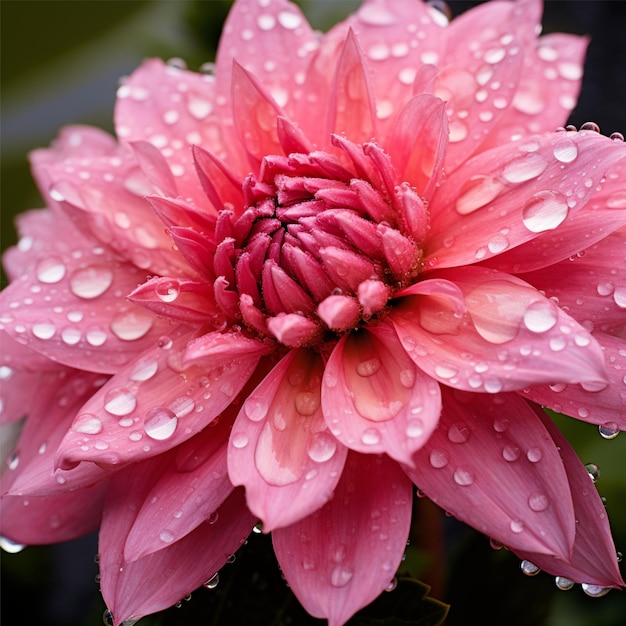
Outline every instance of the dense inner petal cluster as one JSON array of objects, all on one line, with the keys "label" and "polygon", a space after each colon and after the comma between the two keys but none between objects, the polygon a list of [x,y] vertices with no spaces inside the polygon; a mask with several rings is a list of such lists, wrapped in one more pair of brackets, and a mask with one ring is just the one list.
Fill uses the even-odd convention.
[{"label": "dense inner petal cluster", "polygon": [[427,211],[417,192],[407,183],[396,185],[396,175],[388,155],[374,143],[358,145],[336,135],[332,142],[339,150],[339,157],[327,152],[292,153],[288,156],[271,155],[263,159],[258,178],[250,174],[243,183],[245,210],[238,218],[226,208],[218,216],[216,231],[218,242],[214,262],[216,301],[230,320],[239,320],[256,333],[273,336],[288,347],[314,346],[329,332],[347,331],[383,312],[388,300],[396,290],[410,284],[420,272],[423,241],[427,225]]}]

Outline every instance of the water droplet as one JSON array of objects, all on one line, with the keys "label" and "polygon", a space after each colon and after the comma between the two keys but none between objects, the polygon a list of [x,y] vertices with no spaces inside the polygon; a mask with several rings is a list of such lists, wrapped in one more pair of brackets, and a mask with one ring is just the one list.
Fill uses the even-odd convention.
[{"label": "water droplet", "polygon": [[424,431],[424,424],[422,420],[417,418],[407,420],[406,429],[405,433],[407,437],[412,438],[417,438],[423,435]]},{"label": "water droplet", "polygon": [[56,329],[53,323],[49,321],[43,321],[34,324],[32,328],[32,332],[35,337],[42,340],[47,340],[53,337],[56,332]]},{"label": "water droplet", "polygon": [[511,183],[522,183],[536,178],[544,172],[548,165],[544,157],[537,153],[529,153],[521,157],[515,159],[506,165],[502,173],[502,177],[507,181]]},{"label": "water droplet", "polygon": [[331,585],[338,588],[345,587],[350,581],[353,578],[354,572],[350,567],[340,565],[334,568],[331,573]]},{"label": "water droplet", "polygon": [[0,548],[8,553],[17,553],[21,551],[25,548],[25,545],[16,542],[6,537],[0,536]]},{"label": "water droplet", "polygon": [[429,459],[430,463],[433,468],[438,469],[445,467],[449,461],[449,454],[445,450],[435,449],[431,451]]},{"label": "water droplet", "polygon": [[381,363],[379,359],[374,357],[363,361],[358,364],[356,370],[359,375],[363,377],[368,377],[373,375],[378,372],[381,366]]},{"label": "water droplet", "polygon": [[455,119],[457,120],[452,120],[449,124],[449,142],[456,143],[462,141],[466,138],[469,133],[469,129],[467,124],[461,120]]},{"label": "water droplet", "polygon": [[563,163],[569,163],[575,160],[578,154],[578,149],[575,143],[571,140],[567,138],[563,138],[556,143],[553,149],[554,156],[559,161]]},{"label": "water droplet", "polygon": [[163,530],[159,535],[159,539],[165,543],[171,543],[174,539],[175,537],[173,533],[169,530]]},{"label": "water droplet", "polygon": [[178,281],[172,280],[167,281],[161,281],[156,285],[155,290],[157,297],[162,301],[168,303],[172,302],[177,299],[180,293],[180,285]]},{"label": "water droplet", "polygon": [[112,613],[109,609],[106,609],[103,613],[103,618],[102,616],[103,624],[106,626],[114,626],[114,617]]},{"label": "water droplet", "polygon": [[168,350],[172,347],[173,343],[170,337],[166,336],[161,336],[163,337],[160,337],[157,343],[158,347],[162,349],[163,350]]},{"label": "water droplet", "polygon": [[602,437],[609,440],[616,438],[619,435],[620,431],[618,424],[615,422],[608,422],[599,426],[599,432]]},{"label": "water droplet", "polygon": [[452,366],[444,365],[437,365],[435,368],[435,374],[441,378],[448,379],[452,378],[458,374],[458,370]]},{"label": "water droplet", "polygon": [[111,330],[120,340],[127,341],[133,341],[139,339],[147,334],[152,326],[153,322],[152,315],[139,309],[134,309],[136,310],[119,313],[112,320],[110,326]]},{"label": "water droplet", "polygon": [[361,438],[362,443],[366,445],[375,445],[379,443],[381,439],[381,435],[379,430],[375,428],[368,428],[362,433]]},{"label": "water droplet", "polygon": [[312,437],[307,446],[307,454],[312,460],[318,463],[323,463],[331,459],[335,454],[337,447],[337,442],[333,436],[326,432],[319,432]]},{"label": "water droplet", "polygon": [[238,432],[240,433],[233,434],[231,441],[233,446],[236,448],[241,449],[247,446],[249,440],[247,435],[242,432]]},{"label": "water droplet", "polygon": [[54,257],[50,257],[39,261],[36,267],[36,275],[39,281],[46,284],[53,284],[57,283],[63,279],[66,273],[66,267],[62,260]]},{"label": "water droplet", "polygon": [[192,117],[197,120],[203,120],[209,116],[213,110],[213,106],[212,102],[197,94],[189,93],[187,97],[187,110]]},{"label": "water droplet", "polygon": [[455,470],[453,477],[456,484],[462,486],[468,486],[474,483],[474,478],[473,474],[469,471],[461,468]]},{"label": "water droplet", "polygon": [[585,469],[586,469],[591,479],[594,483],[601,477],[601,473],[599,468],[596,464],[590,463],[585,465]]},{"label": "water droplet", "polygon": [[519,458],[520,454],[520,450],[517,446],[507,445],[502,449],[502,455],[505,460],[509,462],[514,462]]},{"label": "water droplet", "polygon": [[493,423],[493,427],[496,432],[500,433],[504,432],[509,428],[510,422],[508,418],[496,418]]},{"label": "water droplet", "polygon": [[295,409],[300,415],[307,416],[313,415],[318,409],[320,405],[320,397],[318,393],[314,392],[298,392],[295,397]]},{"label": "water droplet", "polygon": [[101,420],[95,415],[91,413],[85,413],[78,416],[75,423],[71,428],[75,432],[86,434],[98,434],[102,431],[103,425]]},{"label": "water droplet", "polygon": [[109,413],[116,416],[123,416],[132,413],[136,407],[136,399],[135,395],[125,388],[116,388],[108,391],[104,398],[104,409]]},{"label": "water droplet", "polygon": [[203,587],[207,588],[208,589],[215,589],[219,583],[219,573],[215,573],[213,576],[203,583]]},{"label": "water droplet", "polygon": [[259,421],[265,418],[269,409],[268,403],[264,399],[249,397],[244,404],[244,410],[248,418],[253,421]]},{"label": "water droplet", "polygon": [[598,124],[594,122],[585,122],[580,126],[580,130],[583,131],[590,131],[598,133],[600,133],[600,128]]},{"label": "water droplet", "polygon": [[258,27],[262,30],[267,31],[273,29],[276,24],[276,20],[273,15],[267,14],[263,14],[258,17],[257,22]]},{"label": "water droplet", "polygon": [[561,576],[557,576],[555,579],[555,583],[558,589],[565,591],[570,590],[574,586],[575,582],[568,578]]},{"label": "water droplet", "polygon": [[528,560],[524,560],[520,563],[520,567],[523,573],[528,576],[535,576],[540,572],[540,568]]},{"label": "water droplet", "polygon": [[534,447],[534,448],[529,449],[527,453],[527,459],[531,462],[535,463],[539,462],[542,458],[543,454],[541,449],[539,448]]},{"label": "water droplet", "polygon": [[462,215],[469,214],[476,210],[485,206],[494,200],[503,189],[502,183],[495,179],[488,176],[479,175],[471,178],[464,183],[455,205],[456,211]]},{"label": "water droplet", "polygon": [[454,423],[448,430],[448,438],[451,442],[459,444],[467,442],[470,436],[470,430],[465,424],[461,423]]},{"label": "water droplet", "polygon": [[165,407],[155,407],[148,412],[145,417],[144,430],[149,437],[155,440],[165,440],[172,436],[177,426],[178,419],[173,411]]},{"label": "water droplet", "polygon": [[585,583],[584,582],[581,586],[585,594],[591,597],[597,598],[606,595],[610,591],[610,587],[605,587],[600,585]]},{"label": "water droplet", "polygon": [[524,225],[529,231],[537,233],[555,229],[567,218],[569,208],[566,200],[564,196],[558,192],[545,190],[547,191],[541,191],[534,195],[527,201],[522,210],[522,220]]},{"label": "water droplet", "polygon": [[386,593],[387,592],[390,592],[394,590],[397,586],[397,580],[395,576],[385,588]]},{"label": "water droplet", "polygon": [[114,276],[112,270],[107,267],[96,265],[91,266],[79,269],[72,273],[70,280],[70,289],[75,296],[84,299],[93,299],[98,297],[107,291],[112,284]]},{"label": "water droplet", "polygon": [[537,301],[530,304],[526,310],[523,317],[524,324],[531,332],[538,333],[542,333],[546,332],[555,326],[557,322],[557,314],[555,305],[549,301]]},{"label": "water droplet", "polygon": [[523,532],[524,528],[524,523],[520,520],[515,519],[517,520],[512,520],[510,523],[510,527],[511,531],[515,533],[519,533]]},{"label": "water droplet", "polygon": [[141,361],[136,367],[130,377],[131,380],[138,382],[143,382],[152,378],[158,369],[158,361]]},{"label": "water droplet", "polygon": [[530,496],[528,500],[529,507],[534,511],[538,512],[543,511],[549,506],[549,498],[545,494],[539,493],[535,493]]}]

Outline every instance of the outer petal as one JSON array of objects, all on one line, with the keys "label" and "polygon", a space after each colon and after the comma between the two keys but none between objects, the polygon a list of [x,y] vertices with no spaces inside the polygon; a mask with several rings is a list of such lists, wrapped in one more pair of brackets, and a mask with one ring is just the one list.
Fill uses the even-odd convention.
[{"label": "outer petal", "polygon": [[230,478],[235,485],[245,485],[249,508],[263,521],[265,532],[296,522],[321,507],[331,498],[346,458],[347,449],[338,443],[328,430],[322,412],[320,396],[323,365],[320,357],[306,350],[292,350],[268,375],[246,400],[233,426],[228,452],[228,467]]},{"label": "outer petal", "polygon": [[438,428],[424,447],[414,455],[415,469],[406,471],[416,485],[440,506],[465,522],[514,550],[525,550],[543,554],[559,555],[563,559],[569,559],[575,535],[575,520],[571,494],[567,488],[567,476],[556,446],[548,432],[530,406],[522,398],[507,394],[492,396],[443,390],[443,409]]},{"label": "outer petal", "polygon": [[145,273],[101,248],[75,246],[71,252],[46,253],[41,256],[34,272],[24,274],[5,289],[0,297],[0,324],[13,338],[54,361],[89,371],[113,373],[143,350],[155,343],[159,336],[166,334],[171,325],[169,321],[154,317],[151,313],[123,300],[123,296],[131,292],[145,277]]},{"label": "outer petal", "polygon": [[159,457],[158,469],[150,471],[140,465],[135,468],[137,472],[146,471],[146,479],[141,492],[135,495],[138,512],[125,544],[124,557],[132,561],[159,550],[187,535],[207,520],[211,523],[217,521],[216,511],[234,489],[228,477],[226,462],[226,448],[233,415],[226,415],[215,420],[194,437]]},{"label": "outer petal", "polygon": [[564,563],[560,558],[542,554],[534,554],[526,552],[516,552],[520,557],[531,561],[540,568],[558,576],[564,576],[576,582],[611,587],[625,586],[620,571],[605,508],[596,490],[591,482],[587,471],[578,458],[566,439],[545,413],[536,410],[557,446],[563,462],[572,495],[577,524],[574,545],[571,559]]},{"label": "outer petal", "polygon": [[434,378],[454,388],[492,393],[515,390],[542,383],[575,382],[598,385],[606,383],[605,363],[600,347],[588,332],[554,304],[529,285],[514,277],[480,267],[465,268],[438,272],[439,279],[424,281],[402,291],[390,316],[402,344],[416,364]]},{"label": "outer petal", "polygon": [[581,131],[538,136],[519,143],[516,151],[509,145],[489,150],[469,160],[451,174],[430,203],[431,235],[426,252],[426,267],[457,266],[484,260],[533,239],[542,233],[559,227],[584,207],[610,166],[617,160],[626,156],[626,143],[613,141],[592,131]]},{"label": "outer petal", "polygon": [[349,448],[365,453],[385,452],[398,461],[411,465],[412,453],[423,446],[436,426],[441,407],[439,385],[420,371],[405,351],[392,327],[382,324],[343,337],[334,349],[325,368],[322,392],[322,404],[324,415],[333,435]]},{"label": "outer petal", "polygon": [[[133,496],[137,491],[142,492],[142,484],[151,471],[146,467],[144,472],[129,468],[119,473],[111,487],[104,511],[99,543],[101,586],[104,601],[113,613],[115,626],[120,626],[123,622],[168,608],[211,578],[244,541],[256,522],[246,509],[243,494],[239,490],[232,494],[220,508],[218,517],[214,524],[204,523],[180,540],[158,551],[130,563],[123,556],[125,540],[132,528],[137,514]],[[154,471],[158,467],[159,459],[149,461]]]},{"label": "outer petal", "polygon": [[593,333],[603,350],[608,372],[608,384],[604,386],[570,385],[559,383],[552,385],[534,386],[523,391],[522,395],[543,406],[584,421],[600,425],[608,436],[618,430],[626,430],[626,350],[624,346],[624,338],[607,335],[603,333]]},{"label": "outer petal", "polygon": [[201,430],[224,410],[234,399],[253,373],[260,357],[235,359],[212,370],[191,366],[183,371],[178,361],[186,343],[195,335],[189,331],[181,329],[162,339],[160,345],[148,351],[125,367],[84,405],[58,450],[58,460],[61,467],[68,468],[82,461],[93,461],[102,466],[116,466],[157,455],[185,441]]},{"label": "outer petal", "polygon": [[301,603],[311,615],[328,619],[329,626],[339,626],[345,623],[356,611],[369,603],[388,586],[400,563],[408,537],[411,514],[411,486],[397,464],[384,456],[361,455],[351,452],[333,499],[320,510],[297,523],[274,532],[273,537],[275,552],[286,579]]}]

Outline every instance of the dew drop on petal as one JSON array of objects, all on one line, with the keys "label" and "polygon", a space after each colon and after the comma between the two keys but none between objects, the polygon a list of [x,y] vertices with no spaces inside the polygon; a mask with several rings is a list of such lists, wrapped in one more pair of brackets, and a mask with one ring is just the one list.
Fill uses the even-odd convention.
[{"label": "dew drop on petal", "polygon": [[361,362],[356,366],[356,370],[358,374],[362,377],[368,377],[373,375],[378,372],[381,366],[381,363],[379,359],[374,357]]},{"label": "dew drop on petal", "polygon": [[331,585],[338,588],[345,587],[351,580],[353,578],[354,572],[351,568],[343,565],[339,565],[333,569],[331,573]]},{"label": "dew drop on petal", "polygon": [[381,439],[381,435],[379,430],[375,428],[369,428],[362,432],[361,439],[362,443],[366,445],[375,445],[379,443]]},{"label": "dew drop on petal", "polygon": [[164,281],[160,282],[156,285],[155,290],[157,297],[162,301],[168,303],[175,301],[178,297],[180,293],[180,286],[178,281],[172,280],[170,281]]},{"label": "dew drop on petal", "polygon": [[585,464],[585,468],[587,471],[591,480],[595,483],[601,476],[600,468],[594,463]]},{"label": "dew drop on petal", "polygon": [[523,316],[524,324],[529,331],[536,333],[543,333],[548,331],[556,325],[557,321],[557,314],[555,305],[548,301],[536,301],[528,306]]},{"label": "dew drop on petal", "polygon": [[103,428],[102,421],[95,415],[91,413],[85,413],[78,416],[75,423],[72,427],[72,430],[79,433],[88,434],[97,434],[101,432]]},{"label": "dew drop on petal", "polygon": [[535,447],[530,449],[527,452],[527,458],[530,462],[535,463],[539,462],[542,458],[543,454],[540,448]]},{"label": "dew drop on petal", "polygon": [[98,265],[91,266],[79,269],[72,273],[70,280],[70,289],[75,296],[84,299],[93,299],[98,297],[105,293],[112,283],[114,275],[111,269],[107,267]]},{"label": "dew drop on petal", "polygon": [[597,598],[606,595],[610,590],[610,588],[599,585],[593,584],[583,583],[581,586],[585,594],[591,597]]},{"label": "dew drop on petal", "polygon": [[203,587],[204,587],[209,590],[214,589],[218,586],[219,582],[219,573],[215,573],[213,576],[203,583]]},{"label": "dew drop on petal", "polygon": [[414,439],[419,437],[424,434],[424,424],[422,420],[417,418],[407,420],[406,429],[406,436]]},{"label": "dew drop on petal", "polygon": [[111,330],[120,340],[127,341],[133,341],[139,339],[147,334],[152,326],[153,322],[153,318],[149,313],[139,310],[117,313],[111,322],[110,326]]},{"label": "dew drop on petal", "polygon": [[515,519],[517,520],[512,520],[510,523],[510,530],[515,533],[519,533],[523,532],[524,528],[524,523],[520,520]]},{"label": "dew drop on petal", "polygon": [[540,572],[540,568],[528,560],[524,560],[520,563],[520,567],[523,573],[528,576],[534,576]]},{"label": "dew drop on petal", "polygon": [[549,498],[545,494],[539,493],[535,493],[530,496],[528,500],[529,507],[534,511],[538,512],[543,511],[549,506]]},{"label": "dew drop on petal", "polygon": [[57,283],[63,279],[66,273],[66,265],[58,258],[51,257],[49,258],[43,259],[37,263],[35,272],[39,281],[46,284],[53,284]]},{"label": "dew drop on petal", "polygon": [[513,462],[517,460],[520,456],[520,450],[517,446],[507,445],[502,449],[502,455],[505,460],[509,462]]},{"label": "dew drop on petal", "polygon": [[173,411],[165,407],[155,407],[146,414],[144,424],[144,429],[147,435],[151,438],[159,441],[168,439],[173,435],[178,423],[178,419]]},{"label": "dew drop on petal", "polygon": [[303,391],[296,394],[294,403],[296,411],[301,415],[306,416],[311,416],[318,410],[320,403],[319,394],[312,392]]},{"label": "dew drop on petal", "polygon": [[510,162],[505,166],[501,176],[510,183],[522,183],[536,178],[544,172],[548,165],[544,157],[537,153],[529,153]]},{"label": "dew drop on petal", "polygon": [[269,408],[268,403],[262,399],[249,397],[244,404],[244,410],[247,417],[253,421],[260,421],[267,415]]},{"label": "dew drop on petal", "polygon": [[138,382],[143,382],[153,377],[156,373],[158,369],[158,361],[143,361],[138,363],[130,377],[131,380]]},{"label": "dew drop on petal", "polygon": [[548,190],[535,193],[524,205],[522,209],[522,220],[525,227],[532,232],[537,233],[555,229],[566,219],[569,209],[566,198],[559,192]]},{"label": "dew drop on petal", "polygon": [[328,433],[324,432],[319,432],[312,437],[308,443],[307,448],[307,454],[312,460],[318,463],[323,463],[330,460],[334,455],[337,448],[337,443],[334,437]]},{"label": "dew drop on petal", "polygon": [[6,552],[12,554],[21,552],[25,547],[25,545],[16,542],[6,537],[0,536],[0,548]]},{"label": "dew drop on petal", "polygon": [[474,478],[473,474],[469,471],[461,468],[459,468],[454,471],[453,478],[455,483],[460,486],[468,486],[474,483]]},{"label": "dew drop on petal", "polygon": [[238,449],[241,449],[247,446],[249,440],[247,435],[243,432],[239,432],[232,435],[231,441],[233,446]]},{"label": "dew drop on petal", "polygon": [[174,534],[169,530],[164,530],[160,532],[159,537],[160,540],[165,543],[171,543],[174,539]]},{"label": "dew drop on petal", "polygon": [[435,449],[431,451],[429,459],[431,466],[436,469],[440,469],[444,467],[448,464],[449,460],[449,454],[445,450]]},{"label": "dew drop on petal", "polygon": [[555,579],[555,583],[558,589],[565,591],[569,590],[573,587],[575,583],[570,579],[566,577],[561,576],[557,576]]},{"label": "dew drop on petal", "polygon": [[469,214],[485,206],[494,200],[503,189],[502,183],[494,178],[487,176],[479,175],[471,178],[463,185],[461,192],[456,201],[455,207],[458,213],[462,215]]},{"label": "dew drop on petal", "polygon": [[450,441],[457,444],[464,443],[468,441],[470,435],[470,431],[468,427],[464,424],[460,423],[456,423],[451,425],[449,429],[447,434]]},{"label": "dew drop on petal", "polygon": [[563,163],[569,163],[575,160],[578,154],[578,150],[576,144],[570,139],[565,138],[558,141],[553,148],[554,155],[557,160]]},{"label": "dew drop on petal", "polygon": [[135,410],[137,402],[135,395],[126,388],[116,388],[108,391],[104,398],[104,409],[109,413],[116,416],[124,416],[129,414]]}]

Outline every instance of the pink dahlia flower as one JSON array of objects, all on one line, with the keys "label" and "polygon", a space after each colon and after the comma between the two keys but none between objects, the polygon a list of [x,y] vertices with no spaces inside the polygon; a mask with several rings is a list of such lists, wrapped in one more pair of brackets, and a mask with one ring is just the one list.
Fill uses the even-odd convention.
[{"label": "pink dahlia flower", "polygon": [[21,242],[4,256],[11,283],[1,296],[5,430],[16,441],[2,476],[2,534],[14,544],[60,542],[100,528],[101,588],[116,625],[168,607],[213,576],[261,519],[288,583],[307,611],[338,626],[390,585],[406,547],[415,485],[439,506],[548,572],[586,585],[591,594],[623,585],[604,508],[584,468],[541,406],[599,425],[608,437],[626,428],[626,264],[626,144],[603,136],[592,125],[558,130],[576,101],[586,40],[566,35],[536,36],[541,7],[539,0],[486,3],[451,22],[419,0],[371,0],[323,37],[312,31],[297,7],[283,0],[239,0],[226,23],[214,71],[203,75],[148,59],[119,89],[115,115],[117,140],[94,128],[66,127],[52,147],[32,153],[33,172],[49,208],[20,217]]}]

